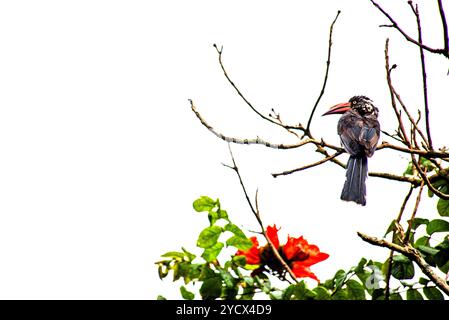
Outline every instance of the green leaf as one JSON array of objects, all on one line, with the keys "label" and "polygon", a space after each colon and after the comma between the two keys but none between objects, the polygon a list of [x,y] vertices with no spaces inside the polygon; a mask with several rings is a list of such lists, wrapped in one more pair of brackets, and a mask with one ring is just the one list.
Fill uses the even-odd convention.
[{"label": "green leaf", "polygon": [[416,230],[420,225],[426,225],[430,222],[429,221],[428,219],[420,218],[414,218],[412,222],[412,226],[411,228],[412,230]]},{"label": "green leaf", "polygon": [[406,169],[403,174],[403,176],[409,175],[413,175],[413,163],[410,161],[408,164],[408,165]]},{"label": "green leaf", "polygon": [[224,226],[224,230],[227,231],[231,232],[236,236],[246,238],[246,236],[240,228],[236,225],[232,223],[229,223]]},{"label": "green leaf", "polygon": [[414,266],[413,264],[406,256],[402,255],[394,255],[393,258],[392,267],[391,271],[393,277],[399,280],[406,279],[412,279],[414,276]]},{"label": "green leaf", "polygon": [[219,209],[220,210],[214,211],[209,211],[208,218],[210,222],[210,225],[214,225],[217,220],[222,219],[227,220],[229,221],[227,212],[228,211]]},{"label": "green leaf", "polygon": [[191,281],[193,280],[197,280],[201,275],[202,269],[204,265],[202,264],[190,264],[188,270],[184,276],[184,280],[185,284],[187,284]]},{"label": "green leaf", "polygon": [[396,229],[396,219],[395,219],[393,220],[392,220],[386,232],[385,232],[384,236],[385,238],[388,234]]},{"label": "green leaf", "polygon": [[438,201],[437,206],[438,213],[442,216],[449,216],[449,200],[445,200],[440,198]]},{"label": "green leaf", "polygon": [[449,272],[449,261],[448,259],[447,263],[439,265],[438,267],[443,273],[448,274]]},{"label": "green leaf", "polygon": [[208,262],[211,262],[215,260],[221,251],[224,246],[224,244],[220,242],[217,242],[216,244],[211,247],[205,249],[201,257]]},{"label": "green leaf", "polygon": [[220,277],[213,277],[205,280],[200,288],[200,294],[204,300],[211,300],[220,297],[222,289],[222,281]]},{"label": "green leaf", "polygon": [[402,296],[398,293],[392,293],[394,294],[390,294],[389,299],[390,300],[403,300]]},{"label": "green leaf", "polygon": [[422,167],[424,167],[425,170],[426,168],[426,172],[430,172],[435,169],[435,165],[429,160],[425,158],[421,157],[423,158],[420,158],[420,163]]},{"label": "green leaf", "polygon": [[444,300],[444,297],[440,290],[435,287],[426,287],[422,289],[424,294],[429,300]]},{"label": "green leaf", "polygon": [[430,237],[428,236],[424,236],[415,241],[414,246],[416,247],[423,246],[427,246],[429,245],[429,241]]},{"label": "green leaf", "polygon": [[232,257],[233,262],[238,266],[243,267],[246,265],[246,257],[244,256],[236,256],[236,255]]},{"label": "green leaf", "polygon": [[302,281],[297,284],[293,285],[290,286],[291,295],[290,296],[290,300],[309,300],[313,299],[316,295],[316,293],[308,289],[304,281]]},{"label": "green leaf", "polygon": [[449,222],[445,220],[440,219],[436,219],[431,221],[430,221],[427,226],[426,231],[429,235],[433,235],[431,234],[438,232],[442,232],[449,231]]},{"label": "green leaf", "polygon": [[366,299],[365,292],[363,285],[358,282],[358,281],[351,279],[349,279],[346,283],[348,294],[348,299],[351,300],[364,300]]},{"label": "green leaf", "polygon": [[187,258],[187,260],[191,262],[192,261],[196,258],[196,255],[193,254],[188,251],[183,247],[182,248],[182,249],[184,253]]},{"label": "green leaf", "polygon": [[159,277],[161,280],[167,276],[170,270],[168,264],[160,263],[158,265],[158,273]]},{"label": "green leaf", "polygon": [[204,281],[207,279],[215,277],[219,277],[218,276],[208,265],[205,265],[202,269],[199,277],[199,281]]},{"label": "green leaf", "polygon": [[253,242],[249,239],[245,237],[233,236],[226,241],[227,246],[231,246],[235,247],[240,250],[244,250],[242,251],[248,250],[253,247]]},{"label": "green leaf", "polygon": [[318,286],[313,289],[314,293],[315,291],[316,297],[315,295],[315,300],[330,300],[331,296],[329,292],[325,287],[321,286]]},{"label": "green leaf", "polygon": [[431,247],[422,245],[423,246],[418,246],[417,249],[422,252],[426,254],[432,255],[436,255],[439,251],[440,250]]},{"label": "green leaf", "polygon": [[180,252],[170,251],[172,252],[168,252],[162,255],[162,257],[174,258],[178,260],[183,260],[185,255],[184,253]]},{"label": "green leaf", "polygon": [[164,296],[160,295],[158,295],[157,298],[157,300],[167,300]]},{"label": "green leaf", "polygon": [[211,226],[206,228],[201,232],[197,241],[197,246],[201,248],[208,248],[213,246],[216,244],[219,237],[222,232],[222,228],[218,226]]},{"label": "green leaf", "polygon": [[408,300],[424,300],[421,294],[415,289],[409,289],[408,291],[407,289],[406,298]]},{"label": "green leaf", "polygon": [[354,272],[358,273],[359,272],[364,271],[364,268],[367,262],[367,259],[363,258],[362,257],[358,264],[354,270]]},{"label": "green leaf", "polygon": [[194,294],[186,289],[184,286],[181,286],[180,289],[181,294],[183,298],[183,299],[188,300],[193,300],[194,298]]},{"label": "green leaf", "polygon": [[371,294],[372,298],[372,300],[384,300],[385,298],[385,290],[380,288],[376,289],[375,288]]},{"label": "green leaf", "polygon": [[337,291],[331,296],[331,300],[348,300],[348,292],[346,290],[342,289],[341,289]]},{"label": "green leaf", "polygon": [[210,211],[215,207],[216,203],[217,202],[207,196],[201,196],[201,197],[193,202],[193,207],[197,212]]},{"label": "green leaf", "polygon": [[347,274],[344,270],[338,270],[334,277],[335,285],[336,290],[339,290],[343,285],[346,278]]},{"label": "green leaf", "polygon": [[[444,193],[447,193],[449,189],[449,187],[447,182],[445,178],[440,177],[437,181],[433,182],[432,185],[438,190]],[[428,191],[428,195],[429,197],[433,197],[434,193],[429,189]]]},{"label": "green leaf", "polygon": [[229,288],[233,288],[235,286],[234,281],[235,280],[231,274],[231,273],[225,270],[221,269],[220,272],[220,274],[223,280],[225,285]]},{"label": "green leaf", "polygon": [[424,278],[420,277],[418,282],[420,282],[418,283],[426,286],[429,282],[431,280]]}]

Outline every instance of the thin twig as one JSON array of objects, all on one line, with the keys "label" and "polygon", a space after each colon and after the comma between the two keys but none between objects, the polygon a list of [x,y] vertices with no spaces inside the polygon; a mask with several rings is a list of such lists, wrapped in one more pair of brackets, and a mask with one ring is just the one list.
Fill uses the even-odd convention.
[{"label": "thin twig", "polygon": [[387,241],[383,239],[380,239],[358,232],[358,236],[364,241],[376,246],[385,247],[402,254],[406,256],[417,264],[424,274],[426,274],[445,294],[449,295],[449,286],[444,279],[440,278],[435,272],[429,264],[428,264],[417,250],[408,244],[402,246]]},{"label": "thin twig", "polygon": [[[389,257],[387,262],[386,281],[385,296],[385,300],[389,300],[390,296],[390,283],[392,271],[393,254],[394,252],[395,251],[391,250],[390,251]],[[395,221],[396,225],[400,227],[400,223],[404,211],[408,201],[410,198],[414,188],[415,187],[411,186],[403,201],[398,215]],[[394,240],[396,236],[396,229],[397,231],[396,227],[393,231],[392,237],[392,241],[394,244]]]},{"label": "thin twig", "polygon": [[286,125],[280,122],[276,121],[272,118],[263,114],[254,107],[251,102],[247,99],[229,76],[226,70],[222,61],[222,56],[223,48],[219,49],[218,48],[216,44],[213,45],[216,50],[218,54],[218,60],[224,75],[227,80],[246,104],[258,115],[263,119],[267,121],[283,128],[287,130],[291,133],[290,129],[299,130],[304,130],[301,124],[295,125]]},{"label": "thin twig", "polygon": [[426,50],[433,53],[440,54],[444,55],[445,57],[449,58],[449,51],[445,49],[436,49],[420,43],[411,37],[406,33],[403,30],[391,16],[379,5],[374,1],[370,0],[372,4],[390,20],[391,24],[392,25],[381,25],[383,26],[392,27],[396,29],[403,35],[406,40],[416,45],[421,47]]},{"label": "thin twig", "polygon": [[337,151],[337,152],[323,159],[313,163],[297,168],[278,173],[272,173],[272,176],[275,178],[281,175],[287,175],[296,172],[308,169],[322,164],[337,157],[343,153],[342,151]]},{"label": "thin twig", "polygon": [[423,140],[427,147],[427,149],[431,149],[428,142],[426,137],[423,133],[418,126],[418,121],[415,121],[413,117],[411,115],[408,109],[402,100],[400,96],[396,90],[395,89],[393,85],[391,87],[394,95],[400,104],[402,108],[405,112],[413,128],[416,129]]},{"label": "thin twig", "polygon": [[310,133],[310,128],[314,113],[325,91],[326,86],[328,78],[331,60],[332,39],[333,29],[336,22],[341,12],[340,9],[337,13],[337,14],[330,27],[328,45],[328,52],[326,64],[326,69],[323,84],[319,95],[315,103],[308,120],[306,128],[304,132],[304,136],[303,137]]},{"label": "thin twig", "polygon": [[416,18],[418,31],[418,37],[420,53],[421,66],[423,86],[424,105],[425,109],[425,119],[427,138],[429,149],[433,150],[432,138],[431,138],[429,118],[428,92],[427,85],[427,78],[425,60],[424,52],[422,44],[423,43],[421,25],[418,7],[417,3],[414,9],[412,2],[408,1],[409,4]]},{"label": "thin twig", "polygon": [[290,275],[295,282],[298,283],[295,275],[291,269],[279,253],[277,248],[276,248],[267,234],[264,225],[260,216],[260,213],[258,205],[258,190],[256,190],[255,203],[255,208],[251,201],[247,192],[235,160],[230,144],[228,144],[229,151],[232,159],[233,166],[226,165],[226,167],[230,168],[235,171],[239,179],[240,184],[243,190],[246,200],[249,205],[251,210],[256,218],[261,228],[261,231],[272,251],[283,267]]},{"label": "thin twig", "polygon": [[408,243],[410,239],[410,236],[413,222],[415,218],[418,208],[420,202],[423,189],[425,184],[424,185],[424,180],[421,184],[418,194],[416,198],[415,204],[411,217],[408,222],[408,226],[407,230],[405,234],[404,243]]},{"label": "thin twig", "polygon": [[442,1],[443,0],[438,0],[438,4],[440,16],[442,21],[443,31],[444,40],[443,41],[444,50],[447,52],[449,52],[449,36],[448,27],[447,23],[443,6]]},{"label": "thin twig", "polygon": [[399,129],[400,132],[405,144],[410,148],[411,148],[411,144],[404,127],[401,117],[401,115],[396,105],[395,97],[392,89],[391,72],[396,66],[394,64],[392,68],[390,68],[389,59],[389,40],[387,37],[385,45],[385,64],[387,79],[387,81],[390,93],[391,103],[396,116],[398,121]]}]

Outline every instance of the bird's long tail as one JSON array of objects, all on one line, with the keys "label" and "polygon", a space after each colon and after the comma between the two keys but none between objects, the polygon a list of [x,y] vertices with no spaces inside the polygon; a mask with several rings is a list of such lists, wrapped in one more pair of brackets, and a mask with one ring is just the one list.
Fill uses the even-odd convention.
[{"label": "bird's long tail", "polygon": [[364,156],[350,156],[347,166],[346,176],[346,180],[341,195],[341,199],[347,201],[353,201],[363,206],[366,204],[366,188],[365,181],[367,176],[368,168],[367,157],[363,155]]}]

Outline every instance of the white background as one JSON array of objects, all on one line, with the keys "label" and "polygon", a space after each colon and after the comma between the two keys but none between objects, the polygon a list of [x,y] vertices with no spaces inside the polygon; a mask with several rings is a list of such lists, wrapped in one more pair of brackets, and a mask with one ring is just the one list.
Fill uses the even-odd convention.
[{"label": "white background", "polygon": [[[385,38],[391,38],[391,61],[399,66],[394,72],[394,81],[405,102],[414,110],[422,105],[418,48],[407,43],[392,29],[379,29],[378,25],[389,22],[366,0],[300,1],[0,1],[0,299],[155,299],[159,293],[169,298],[179,297],[179,282],[159,281],[154,263],[164,252],[185,247],[195,252],[196,235],[208,224],[205,215],[193,212],[192,203],[200,194],[219,198],[233,221],[246,229],[255,230],[257,225],[244,199],[235,174],[220,164],[230,162],[227,145],[205,129],[190,110],[188,99],[193,99],[199,111],[216,129],[228,135],[243,138],[260,137],[273,142],[295,142],[291,136],[262,120],[250,111],[225,80],[219,67],[213,43],[224,46],[223,60],[230,75],[252,103],[266,115],[273,106],[287,123],[305,122],[321,87],[327,53],[328,27],[339,9],[343,11],[335,27],[331,71],[326,92],[318,108],[312,126],[315,135],[335,144],[339,143],[336,129],[337,117],[319,117],[332,105],[358,94],[369,95],[380,109],[382,129],[393,132],[395,125],[386,84],[383,53]],[[331,277],[336,270],[354,265],[362,255],[384,261],[387,250],[372,247],[357,238],[356,230],[380,237],[397,212],[408,187],[404,184],[372,178],[368,181],[368,204],[364,208],[339,200],[345,172],[331,163],[307,171],[273,179],[271,173],[293,168],[320,159],[311,146],[298,150],[274,150],[259,146],[233,146],[233,151],[251,195],[259,187],[262,217],[266,223],[281,226],[280,237],[303,235],[330,255],[330,259],[312,268],[321,280]],[[435,146],[446,145],[448,68],[447,59],[427,55],[432,126]],[[436,47],[441,46],[442,37],[436,2],[420,1],[425,41]],[[403,173],[409,159],[384,149],[370,160],[370,170]],[[406,1],[380,1],[412,35],[416,35],[414,18]],[[435,200],[425,197],[419,216],[435,215]]]}]

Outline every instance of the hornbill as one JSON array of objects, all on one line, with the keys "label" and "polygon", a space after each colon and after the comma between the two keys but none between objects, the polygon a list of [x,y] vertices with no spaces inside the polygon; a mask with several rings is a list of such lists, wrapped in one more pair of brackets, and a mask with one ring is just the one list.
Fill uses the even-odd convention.
[{"label": "hornbill", "polygon": [[373,155],[377,146],[380,134],[380,125],[377,119],[379,110],[373,104],[372,100],[365,96],[353,96],[348,102],[338,104],[322,115],[337,114],[343,114],[339,120],[337,130],[341,140],[341,144],[350,156],[347,164],[346,179],[341,195],[341,199],[347,201],[352,201],[363,206],[366,204],[366,187],[365,182],[368,171],[368,167],[367,158]]}]

